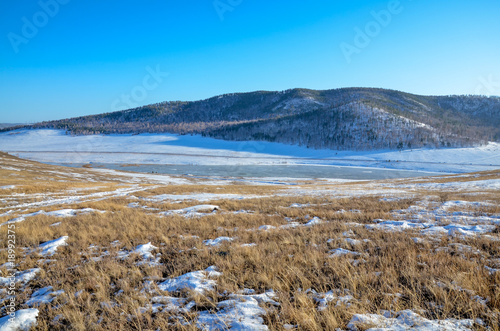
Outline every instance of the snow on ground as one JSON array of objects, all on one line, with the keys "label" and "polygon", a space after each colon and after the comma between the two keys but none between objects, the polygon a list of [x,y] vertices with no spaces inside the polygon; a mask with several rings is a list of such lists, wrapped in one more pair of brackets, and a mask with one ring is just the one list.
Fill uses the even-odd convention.
[{"label": "snow on ground", "polygon": [[457,182],[436,183],[436,182],[423,183],[401,184],[388,184],[383,186],[390,187],[410,189],[414,190],[419,189],[433,190],[442,191],[465,191],[470,192],[474,191],[491,190],[500,190],[500,179],[493,179],[489,180],[484,180]]},{"label": "snow on ground", "polygon": [[397,220],[386,220],[378,219],[374,220],[374,224],[367,224],[366,228],[373,230],[392,231],[418,230],[425,235],[473,236],[482,235],[495,230],[500,223],[500,215],[490,215],[481,212],[481,208],[491,206],[491,203],[485,202],[448,201],[435,206],[428,205],[428,202],[422,202],[403,210],[396,210],[391,213]]},{"label": "snow on ground", "polygon": [[[42,197],[41,201],[22,203],[17,203],[15,200],[12,205],[0,207],[1,210],[16,208],[18,211],[22,209],[44,207],[58,205],[63,205],[79,203],[91,201],[99,201],[111,198],[127,196],[134,193],[144,191],[148,189],[153,189],[156,187],[141,187],[137,185],[132,185],[134,186],[121,188],[111,191],[100,192],[82,195],[70,195],[62,197],[54,198],[49,195],[31,195],[32,197]],[[23,195],[22,198],[29,198],[29,195]]]},{"label": "snow on ground", "polygon": [[137,254],[141,257],[143,261],[139,262],[139,264],[147,264],[151,266],[158,265],[160,260],[160,255],[158,254],[155,258],[151,252],[159,248],[154,246],[153,246],[150,241],[149,243],[142,245],[137,246],[131,253],[132,254]]},{"label": "snow on ground", "polygon": [[330,257],[337,257],[347,255],[352,255],[356,256],[361,254],[360,253],[345,249],[341,248],[337,248],[330,251],[329,250]]},{"label": "snow on ground", "polygon": [[303,225],[305,226],[309,226],[307,227],[317,225],[324,223],[320,218],[316,217],[314,217],[305,224]]},{"label": "snow on ground", "polygon": [[180,195],[168,194],[164,194],[146,198],[140,198],[145,201],[156,202],[160,202],[167,201],[171,203],[179,203],[185,201],[193,201],[204,202],[216,200],[238,200],[260,198],[264,198],[268,196],[250,195],[224,194],[205,193],[199,193],[195,194],[184,194]]},{"label": "snow on ground", "polygon": [[359,240],[354,239],[350,238],[345,238],[344,240],[350,245],[354,247],[362,244],[363,243]]},{"label": "snow on ground", "polygon": [[39,254],[46,257],[49,256],[53,256],[56,252],[59,247],[68,245],[66,243],[68,236],[63,236],[61,237],[44,243],[40,245],[39,244],[38,250],[40,251]]},{"label": "snow on ground", "polygon": [[165,296],[156,296],[151,299],[153,306],[151,306],[154,312],[155,307],[158,311],[162,307],[162,310],[166,312],[183,313],[187,313],[195,306],[195,302],[190,300],[189,304],[186,299],[182,298],[173,297]]},{"label": "snow on ground", "polygon": [[[136,173],[107,169],[103,169],[93,168],[92,171],[100,174],[107,175],[120,178],[125,182],[130,183],[141,183],[148,182],[156,184],[171,185],[187,185],[191,183],[190,181],[185,179],[171,176],[167,175],[151,174],[143,173]],[[34,159],[32,158],[32,160],[41,161]],[[126,171],[126,168],[122,169]]]},{"label": "snow on ground", "polygon": [[37,212],[26,214],[20,216],[10,220],[0,225],[0,227],[7,224],[21,222],[25,220],[26,218],[36,216],[42,215],[58,217],[70,217],[75,216],[78,214],[83,214],[90,213],[94,212],[105,213],[105,211],[101,211],[90,208],[84,208],[82,209],[65,209],[48,212],[41,210]]},{"label": "snow on ground", "polygon": [[312,289],[309,289],[304,292],[315,301],[318,305],[317,309],[320,311],[326,310],[328,307],[328,303],[335,301],[335,306],[345,305],[349,307],[351,304],[351,302],[355,300],[348,290],[332,290],[328,292],[324,293],[319,293]]},{"label": "snow on ground", "polygon": [[39,312],[38,309],[32,309],[22,309],[15,312],[15,317],[11,322],[8,315],[4,317],[0,318],[0,331],[29,331],[32,327],[36,325],[36,320]]},{"label": "snow on ground", "polygon": [[31,297],[25,304],[30,307],[34,307],[39,306],[43,304],[48,304],[55,300],[58,296],[64,293],[64,290],[54,291],[52,286],[50,286],[43,288],[39,289],[32,294]]},{"label": "snow on ground", "polygon": [[159,248],[154,246],[153,246],[150,241],[149,243],[142,245],[137,246],[131,253],[134,254],[138,254],[144,259],[152,259],[154,258],[152,254],[150,253],[154,250]]},{"label": "snow on ground", "polygon": [[267,303],[275,305],[280,305],[274,299],[276,294],[272,291],[259,295],[231,295],[230,299],[219,302],[216,311],[204,311],[199,313],[197,323],[198,327],[203,330],[225,330],[229,329],[234,330],[268,330],[268,328],[264,323],[262,316],[267,314],[266,310],[258,305],[261,303]]},{"label": "snow on ground", "polygon": [[1,185],[0,190],[8,190],[13,189],[17,186],[13,185],[5,185],[7,186],[2,186]]},{"label": "snow on ground", "polygon": [[401,221],[383,221],[377,224],[370,224],[366,225],[366,229],[374,229],[386,231],[402,231],[412,229],[421,229],[421,233],[427,235],[438,235],[461,236],[474,236],[480,234],[484,234],[495,230],[497,226],[491,225],[473,225],[475,226],[452,224],[445,226],[440,226],[429,223],[416,223]]},{"label": "snow on ground", "polygon": [[211,266],[205,270],[199,271],[190,272],[186,274],[182,275],[178,277],[169,279],[164,282],[158,284],[158,289],[169,292],[181,292],[184,290],[191,290],[198,293],[203,294],[206,292],[214,290],[215,284],[216,286],[216,281],[210,278],[220,277],[221,273],[217,272],[215,267]]},{"label": "snow on ground", "polygon": [[205,216],[215,213],[219,208],[218,206],[214,205],[196,205],[198,206],[194,206],[176,210],[172,210],[164,212],[159,213],[157,214],[163,216],[174,215],[181,215],[188,218],[196,217]]},{"label": "snow on ground", "polygon": [[[325,223],[326,222],[317,217],[313,217],[313,218],[309,220],[305,223],[304,224],[294,221],[293,220],[289,218],[287,219],[288,223],[289,224],[280,225],[278,228],[281,229],[287,229],[301,227],[310,227]],[[256,229],[248,229],[245,231],[257,231],[255,230],[264,231],[268,231],[276,229],[277,227],[272,225],[264,225],[260,226]]]},{"label": "snow on ground", "polygon": [[276,229],[276,227],[271,225],[261,225],[263,226],[259,226],[258,229],[259,230],[263,231],[267,231],[271,230]]},{"label": "snow on ground", "polygon": [[[496,169],[500,164],[500,144],[494,143],[474,148],[455,148],[407,150],[402,152],[386,150],[359,152],[308,149],[304,147],[276,143],[251,141],[245,142],[219,140],[193,135],[153,134],[127,135],[104,135],[76,136],[66,135],[63,130],[49,130],[22,130],[0,133],[1,149],[35,161],[61,163],[86,163],[169,164],[226,165],[279,164],[308,164],[373,167],[377,168],[406,169],[445,172],[467,172]],[[127,146],[127,152],[123,152],[123,146]]]},{"label": "snow on ground", "polygon": [[[355,314],[347,326],[349,330],[384,330],[407,330],[412,329],[430,331],[459,331],[472,330],[474,323],[473,321],[468,319],[462,320],[451,319],[441,320],[429,320],[421,316],[410,310],[406,310],[396,313],[393,318],[389,312],[384,315],[368,314]],[[372,326],[372,328],[367,329],[363,326]]]},{"label": "snow on ground", "polygon": [[205,240],[204,239],[203,244],[207,246],[212,246],[212,247],[221,245],[224,242],[230,242],[234,240],[233,238],[227,237],[219,237],[215,239],[211,239]]},{"label": "snow on ground", "polygon": [[[146,264],[150,266],[156,266],[160,264],[161,253],[154,255],[151,253],[155,250],[159,248],[155,246],[150,242],[149,243],[136,246],[135,248],[129,251],[123,249],[118,252],[118,258],[122,259],[126,259],[133,255],[137,255],[142,259],[136,265],[142,265]],[[96,261],[100,261],[103,257],[109,255],[109,251],[105,251],[102,255],[97,257],[93,257],[92,260]],[[89,247],[90,250],[94,250],[98,247],[93,246]],[[119,245],[119,242],[114,242],[111,244],[115,246]]]},{"label": "snow on ground", "polygon": [[[38,268],[32,268],[34,269],[29,269],[24,271],[20,271],[16,272],[13,279],[15,283],[17,283],[21,282],[25,284],[34,279],[36,275],[42,270]],[[8,284],[9,284],[12,279],[10,278],[4,277],[0,277],[0,285],[4,286]]]}]

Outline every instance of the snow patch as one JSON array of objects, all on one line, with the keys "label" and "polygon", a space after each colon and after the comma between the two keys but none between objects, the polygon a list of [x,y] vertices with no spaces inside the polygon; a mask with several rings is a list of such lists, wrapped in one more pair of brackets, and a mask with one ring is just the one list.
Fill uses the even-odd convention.
[{"label": "snow patch", "polygon": [[348,255],[353,255],[357,256],[361,254],[357,252],[356,252],[341,248],[339,248],[329,251],[330,257],[336,257]]},{"label": "snow patch", "polygon": [[229,237],[219,237],[215,239],[211,239],[205,240],[202,242],[207,246],[218,246],[222,244],[224,242],[230,242],[234,240],[233,238]]},{"label": "snow patch", "polygon": [[263,225],[259,227],[258,230],[267,231],[271,230],[276,229],[276,227],[271,225]]},{"label": "snow patch", "polygon": [[25,284],[34,279],[37,274],[42,270],[38,268],[32,268],[34,269],[29,269],[24,271],[20,271],[16,272],[13,278],[1,277],[0,278],[0,283],[3,287],[4,286],[10,283],[12,279],[13,279],[15,283],[21,282]]},{"label": "snow patch", "polygon": [[105,211],[101,211],[90,208],[86,208],[82,209],[65,209],[48,212],[41,210],[37,212],[22,215],[16,218],[10,220],[0,225],[1,226],[8,224],[20,222],[24,221],[27,217],[31,217],[35,216],[42,215],[57,217],[70,217],[75,216],[78,214],[83,214],[95,212],[101,213],[105,213]]},{"label": "snow patch", "polygon": [[262,316],[266,315],[267,311],[258,305],[266,303],[274,305],[280,305],[274,300],[275,296],[273,291],[258,295],[231,295],[230,299],[220,302],[217,306],[217,311],[204,311],[199,313],[198,317],[197,326],[203,330],[268,330],[268,328],[264,323]]},{"label": "snow patch", "polygon": [[318,225],[324,223],[320,218],[316,217],[313,218],[307,222],[304,226],[311,226]]},{"label": "snow patch", "polygon": [[367,329],[367,331],[384,330],[406,330],[410,329],[430,331],[460,331],[471,330],[474,323],[471,319],[458,320],[454,319],[438,320],[429,320],[421,316],[410,310],[405,310],[395,314],[396,317],[385,316],[373,314],[355,314],[347,326],[349,330],[359,330],[358,327],[365,330],[364,326],[376,326],[373,328]]},{"label": "snow patch", "polygon": [[0,186],[0,189],[3,190],[8,190],[13,189],[17,186],[13,185],[8,185],[4,186]]},{"label": "snow patch", "polygon": [[63,236],[61,237],[44,243],[40,245],[39,245],[38,249],[40,252],[39,254],[46,257],[48,256],[52,256],[56,253],[57,249],[61,246],[67,246],[66,242],[68,238],[68,236]]},{"label": "snow patch", "polygon": [[49,287],[42,288],[34,292],[31,296],[31,297],[25,304],[30,307],[36,306],[40,306],[42,304],[48,304],[52,302],[54,300],[60,295],[64,293],[64,290],[54,291],[52,286],[47,286]]},{"label": "snow patch", "polygon": [[198,206],[194,206],[176,210],[172,210],[164,212],[159,213],[159,215],[167,216],[170,215],[182,215],[182,216],[191,218],[192,217],[206,216],[215,213],[218,209],[219,211],[219,207],[215,205],[196,205]]},{"label": "snow patch", "polygon": [[16,311],[15,317],[11,323],[9,315],[0,318],[0,331],[29,331],[32,327],[36,325],[36,320],[39,313],[38,309],[35,309],[24,309]]},{"label": "snow patch", "polygon": [[216,282],[209,278],[221,276],[221,273],[217,272],[215,267],[213,266],[206,269],[206,270],[190,272],[185,274],[178,277],[169,279],[162,283],[158,284],[158,288],[163,291],[172,292],[180,292],[184,290],[191,290],[198,293],[203,294],[210,291],[214,290]]}]

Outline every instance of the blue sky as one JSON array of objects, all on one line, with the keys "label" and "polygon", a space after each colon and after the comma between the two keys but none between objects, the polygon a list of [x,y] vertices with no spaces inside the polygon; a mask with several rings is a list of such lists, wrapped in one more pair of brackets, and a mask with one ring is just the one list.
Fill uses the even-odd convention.
[{"label": "blue sky", "polygon": [[403,0],[399,1],[327,0],[310,1],[216,0],[181,1],[159,0],[138,1],[124,0],[46,0],[24,1],[1,1],[0,7],[0,122],[32,122],[114,111],[140,105],[171,100],[198,100],[225,93],[261,90],[281,90],[297,87],[320,89],[347,87],[380,87],[427,95],[460,94],[500,95],[500,4],[499,0],[447,1]]}]

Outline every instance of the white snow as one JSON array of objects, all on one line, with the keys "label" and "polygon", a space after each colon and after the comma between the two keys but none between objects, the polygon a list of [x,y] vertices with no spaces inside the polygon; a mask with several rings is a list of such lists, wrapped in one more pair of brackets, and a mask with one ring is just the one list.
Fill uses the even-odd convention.
[{"label": "white snow", "polygon": [[271,225],[263,225],[259,227],[258,230],[264,231],[268,231],[271,230],[276,229],[276,227]]},{"label": "white snow", "polygon": [[203,294],[206,292],[214,290],[216,284],[215,280],[209,278],[217,277],[221,275],[221,273],[217,272],[215,267],[211,266],[205,270],[190,272],[175,278],[168,279],[162,283],[158,284],[158,289],[169,292],[180,292],[184,290],[191,290],[198,293]]},{"label": "white snow", "polygon": [[131,253],[134,254],[138,254],[144,259],[152,259],[155,257],[150,253],[158,247],[153,246],[150,241],[149,243],[142,245],[137,246]]},{"label": "white snow", "polygon": [[4,223],[0,224],[0,227],[7,224],[16,223],[24,221],[26,218],[36,216],[43,215],[57,217],[70,217],[75,216],[78,214],[84,214],[94,212],[104,213],[106,211],[101,211],[90,208],[84,208],[82,209],[65,209],[47,212],[41,210],[37,212],[26,214],[20,216],[10,220]]},{"label": "white snow", "polygon": [[474,236],[480,234],[484,234],[495,230],[496,226],[492,225],[477,225],[473,226],[465,225],[451,224],[447,226],[434,226],[429,228],[422,231],[422,233],[429,234],[437,234],[442,233],[447,234],[451,236]]},{"label": "white snow", "polygon": [[[99,201],[115,197],[121,197],[126,196],[130,194],[142,191],[149,189],[153,189],[155,187],[150,187],[148,188],[136,185],[120,188],[113,191],[105,192],[99,192],[82,195],[72,195],[56,198],[54,198],[49,195],[40,196],[44,199],[40,201],[17,204],[16,207],[17,209],[26,208],[30,208],[45,207],[55,205],[65,205],[90,201]],[[0,207],[0,210],[5,209],[9,209],[12,207]],[[40,211],[36,213],[45,213],[44,211]],[[100,211],[96,210],[96,212],[102,212]]]},{"label": "white snow", "polygon": [[51,256],[55,254],[57,250],[60,246],[67,246],[66,241],[68,238],[68,236],[63,236],[61,237],[44,243],[40,245],[39,244],[38,250],[40,250],[40,255],[45,256]]},{"label": "white snow", "polygon": [[303,226],[301,223],[295,222],[289,222],[288,224],[282,225],[278,228],[282,229],[286,229],[295,228]]},{"label": "white snow", "polygon": [[[43,162],[70,163],[83,163],[174,164],[192,164],[197,165],[228,164],[232,165],[255,164],[314,164],[324,165],[357,166],[448,172],[467,172],[496,169],[500,163],[500,144],[494,143],[479,147],[469,148],[416,149],[403,151],[383,150],[354,152],[350,151],[317,150],[296,146],[277,143],[251,141],[247,142],[217,140],[196,135],[153,134],[127,135],[100,135],[78,136],[66,135],[63,130],[46,130],[22,130],[0,133],[3,151],[17,153],[21,157]],[[127,151],[123,152],[123,146],[127,146]]]},{"label": "white snow", "polygon": [[65,209],[48,212],[43,213],[48,216],[63,217],[69,217],[74,216],[80,213],[89,213],[94,212],[105,213],[105,211],[100,211],[90,208],[86,208],[77,210],[73,209]]},{"label": "white snow", "polygon": [[478,209],[483,207],[487,207],[494,206],[494,204],[486,202],[478,202],[462,201],[458,200],[460,201],[448,201],[443,203],[438,209],[439,210],[448,211],[449,209],[456,208],[460,208],[464,209],[465,208],[469,209],[470,208],[474,208]]},{"label": "white snow", "polygon": [[342,293],[346,295],[339,294],[342,292],[348,292],[347,290],[343,291],[337,290],[332,290],[328,292],[324,293],[319,293],[311,289],[309,289],[304,292],[309,296],[313,298],[318,304],[318,310],[321,311],[327,309],[329,302],[336,301],[336,306],[345,305],[350,307],[350,302],[354,300],[354,297],[349,294]]},{"label": "white snow", "polygon": [[381,221],[377,224],[370,224],[366,225],[367,230],[368,229],[375,229],[389,231],[399,231],[416,228],[421,228],[419,229],[425,228],[425,225],[419,223],[415,223],[404,221],[385,221],[379,220]]},{"label": "white snow", "polygon": [[159,265],[160,257],[159,252],[156,258],[151,252],[159,248],[154,246],[153,246],[150,241],[149,243],[137,246],[134,250],[129,253],[133,254],[137,254],[140,255],[143,261],[139,262],[139,265],[143,264],[147,264],[151,266]]},{"label": "white snow", "polygon": [[347,255],[360,255],[360,253],[356,252],[341,248],[339,248],[329,251],[330,255],[330,257],[337,257]]},{"label": "white snow", "polygon": [[357,246],[362,244],[363,243],[359,240],[354,239],[350,238],[345,238],[345,241],[352,246]]},{"label": "white snow", "polygon": [[0,186],[0,190],[6,190],[13,189],[17,186],[13,185],[7,185],[5,186]]},{"label": "white snow", "polygon": [[[405,310],[395,314],[395,317],[385,316],[373,314],[355,314],[347,326],[349,330],[359,330],[358,326],[364,330],[370,331],[387,330],[410,330],[408,329],[427,331],[460,331],[471,330],[473,325],[473,321],[468,319],[460,320],[453,319],[439,320],[429,320],[421,316],[410,310]],[[376,326],[373,328],[365,329],[363,326]]]},{"label": "white snow", "polygon": [[36,325],[36,320],[39,313],[38,309],[32,309],[22,309],[15,312],[15,316],[11,323],[8,315],[0,318],[0,331],[29,331],[32,327]]},{"label": "white snow", "polygon": [[225,330],[229,329],[234,330],[268,330],[268,328],[264,323],[262,316],[267,314],[266,310],[258,305],[266,303],[274,305],[280,305],[274,299],[275,295],[273,291],[257,295],[231,295],[230,299],[220,302],[217,306],[217,310],[213,312],[209,311],[200,312],[198,316],[197,325],[201,330]]},{"label": "white snow", "polygon": [[181,215],[188,218],[204,216],[210,215],[211,213],[215,213],[219,208],[218,206],[214,205],[196,205],[198,206],[194,206],[176,210],[172,210],[164,212],[159,213],[159,215],[165,216],[172,215]]},{"label": "white snow", "polygon": [[[314,217],[304,224],[288,219],[288,224],[281,225],[280,224],[279,229],[291,229],[299,227],[309,227],[325,223],[324,221],[317,217]],[[276,227],[271,225],[263,225],[257,228],[257,230],[263,231],[267,231],[271,230],[276,229]],[[249,229],[246,231],[255,231],[255,229]]]},{"label": "white snow", "polygon": [[[500,224],[500,215],[491,215],[481,212],[482,208],[492,206],[487,202],[449,201],[444,202],[436,206],[434,202],[432,206],[429,201],[421,201],[403,210],[396,210],[392,212],[393,216],[402,220],[374,220],[375,224],[369,224],[364,227],[374,230],[393,231],[416,230],[422,232],[420,234],[436,236],[443,235],[454,236],[471,236],[482,235],[495,230],[496,226]],[[414,242],[418,243],[419,239]]]},{"label": "white snow", "polygon": [[42,288],[34,292],[31,296],[31,297],[25,304],[30,307],[36,306],[40,306],[42,304],[48,304],[50,303],[58,297],[56,296],[63,294],[65,290],[53,291],[53,286],[47,286],[49,287]]},{"label": "white snow", "polygon": [[224,242],[230,242],[234,240],[233,238],[227,237],[217,237],[219,238],[204,240],[203,243],[207,246],[218,246],[222,244]]},{"label": "white snow", "polygon": [[[149,243],[136,246],[135,248],[130,251],[123,249],[118,252],[118,258],[123,259],[128,259],[131,255],[136,254],[141,258],[141,261],[137,262],[137,265],[142,265],[146,264],[150,266],[156,266],[160,265],[161,254],[157,253],[155,256],[151,252],[159,248],[155,246],[150,242]],[[108,256],[110,252],[106,251],[100,256],[91,258],[95,261],[100,261],[104,256]],[[119,245],[119,241],[116,241],[110,244],[113,246]],[[97,248],[92,245],[89,249]]]},{"label": "white snow", "polygon": [[446,226],[441,226],[430,223],[416,223],[404,221],[383,221],[377,224],[370,224],[366,225],[366,229],[374,229],[386,231],[402,231],[412,229],[420,229],[422,234],[431,235],[467,236],[474,236],[480,234],[484,234],[495,230],[496,226],[494,225],[470,225],[450,224]]},{"label": "white snow", "polygon": [[167,201],[173,203],[175,203],[192,200],[192,201],[205,202],[216,200],[238,200],[260,198],[264,198],[268,196],[254,195],[249,195],[227,194],[205,193],[195,193],[191,194],[184,194],[180,195],[170,194],[164,194],[146,198],[141,198],[146,201],[158,202]]},{"label": "white snow", "polygon": [[11,279],[7,277],[0,277],[0,285],[4,286],[10,282],[12,280],[16,283],[20,282],[27,283],[33,279],[34,279],[37,274],[42,270],[38,268],[32,268],[34,269],[29,269],[24,271],[20,271],[16,272],[13,278]]},{"label": "white snow", "polygon": [[394,187],[410,189],[414,190],[417,189],[421,189],[443,191],[464,191],[468,192],[490,190],[500,190],[500,179],[491,179],[489,180],[480,180],[462,181],[452,182],[438,183],[434,182],[410,184],[400,184],[396,185],[392,184],[386,185],[386,187]]},{"label": "white snow", "polygon": [[324,223],[320,218],[316,217],[313,218],[307,222],[304,226],[311,226],[318,225]]},{"label": "white snow", "polygon": [[173,297],[167,296],[156,296],[151,299],[151,301],[153,304],[152,309],[154,313],[155,309],[159,311],[160,307],[164,312],[185,313],[190,312],[191,308],[195,306],[194,300],[188,303],[186,299],[182,298]]}]

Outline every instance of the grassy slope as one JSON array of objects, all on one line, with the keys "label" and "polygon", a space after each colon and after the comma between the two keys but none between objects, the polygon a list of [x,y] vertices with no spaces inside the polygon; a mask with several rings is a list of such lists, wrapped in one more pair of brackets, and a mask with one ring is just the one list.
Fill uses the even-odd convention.
[{"label": "grassy slope", "polygon": [[[36,211],[86,207],[108,211],[102,214],[94,213],[63,219],[41,215],[29,218],[16,226],[19,270],[40,267],[43,271],[18,294],[17,302],[24,303],[36,289],[49,286],[66,291],[52,303],[40,307],[37,330],[72,329],[76,330],[165,329],[193,330],[193,323],[169,325],[177,320],[178,313],[152,313],[149,309],[140,313],[139,308],[147,306],[153,296],[164,294],[153,284],[151,291],[141,292],[147,280],[160,280],[216,265],[223,274],[217,281],[216,291],[203,296],[192,293],[182,294],[196,302],[195,308],[183,317],[189,322],[195,321],[197,312],[214,308],[216,303],[228,298],[224,293],[234,293],[244,288],[254,289],[259,293],[272,288],[278,293],[280,307],[266,307],[265,323],[273,330],[282,330],[284,324],[298,325],[302,330],[332,330],[345,327],[354,313],[376,313],[384,310],[423,309],[427,318],[481,318],[494,330],[499,330],[498,317],[500,313],[500,273],[491,275],[483,268],[484,264],[500,257],[499,243],[485,237],[463,238],[443,237],[417,245],[411,238],[419,235],[418,231],[394,232],[372,231],[352,223],[371,224],[376,218],[391,219],[391,211],[406,208],[421,201],[429,201],[434,206],[449,200],[492,201],[492,207],[478,209],[475,213],[500,214],[500,196],[498,191],[483,191],[473,195],[466,191],[426,191],[422,189],[410,189],[390,194],[398,199],[381,201],[380,196],[389,185],[432,182],[440,183],[500,179],[500,172],[479,173],[471,176],[445,176],[432,179],[326,185],[323,181],[299,187],[236,185],[209,185],[191,182],[187,185],[160,185],[147,182],[126,184],[123,176],[103,175],[87,169],[69,169],[44,165],[0,154],[0,185],[16,185],[12,191],[0,191],[0,213],[10,209],[16,210],[10,216],[0,216],[1,224],[17,215]],[[272,197],[258,199],[210,201],[221,208],[221,212],[200,218],[186,219],[180,216],[159,217],[149,210],[126,207],[131,201],[140,201],[141,205],[165,211],[199,204],[193,201],[173,204],[167,202],[130,199],[131,195],[144,198],[164,194],[201,193],[267,194]],[[18,204],[44,201],[51,197],[39,195],[63,196],[112,191],[124,187],[134,187],[139,190],[128,196],[92,199],[69,205],[36,206],[20,211],[10,199],[15,198]],[[148,242],[153,243],[161,254],[161,265],[154,267],[136,265],[137,257],[121,260],[116,257],[120,248],[130,249]],[[326,310],[318,311],[316,302],[303,291],[309,288],[322,292],[340,288],[355,297],[349,305],[330,303]],[[44,263],[37,254],[21,254],[20,247],[34,248],[43,242],[68,235],[68,246],[60,248],[51,262]],[[329,222],[312,227],[266,231],[244,231],[264,225],[287,225],[286,216],[303,223],[314,215]],[[350,257],[329,258],[327,251],[340,247],[361,252],[360,264],[355,266]],[[466,244],[482,252],[478,254],[455,251],[435,251],[453,242]],[[221,236],[235,237],[233,242],[211,249],[201,242]],[[353,230],[356,239],[369,239],[354,248],[345,241],[343,232]],[[469,290],[489,300],[484,307],[476,301],[471,294],[457,287]],[[292,203],[309,203],[308,207],[288,208]],[[96,263],[89,258],[109,253]],[[243,209],[252,210],[252,214],[232,213]],[[7,254],[4,249],[0,253],[0,261],[6,260]],[[323,190],[330,190],[339,194],[317,194]],[[244,243],[257,243],[256,247],[240,247]],[[5,239],[7,228],[2,226],[0,236]],[[499,227],[491,237],[500,240]],[[354,195],[349,198],[336,197],[350,192]],[[117,239],[121,244],[116,248],[110,244]],[[86,190],[75,193],[66,191],[79,188]],[[6,241],[1,239],[0,247],[5,248]],[[60,221],[61,225],[53,227],[48,226]],[[83,290],[78,298],[73,294]]]}]

